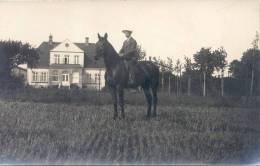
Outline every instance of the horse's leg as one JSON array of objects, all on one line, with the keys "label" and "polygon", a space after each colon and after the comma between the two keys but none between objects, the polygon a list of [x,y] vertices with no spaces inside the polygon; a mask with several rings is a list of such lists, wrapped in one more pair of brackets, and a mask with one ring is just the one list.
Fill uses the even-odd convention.
[{"label": "horse's leg", "polygon": [[124,120],[125,117],[124,108],[124,89],[121,87],[119,87],[118,90],[119,98],[119,102],[121,109],[121,116]]},{"label": "horse's leg", "polygon": [[112,118],[116,119],[118,117],[117,106],[117,93],[116,88],[112,87],[114,88],[111,88],[111,93],[114,107],[114,117]]},{"label": "horse's leg", "polygon": [[152,100],[152,96],[150,90],[150,88],[148,87],[143,87],[143,90],[146,97],[148,107],[147,112],[147,117],[150,117],[151,113],[151,108]]},{"label": "horse's leg", "polygon": [[157,111],[156,113],[157,105],[157,100],[158,102],[157,93],[157,87],[152,87],[153,102],[153,112],[152,116],[155,117],[157,116]]}]

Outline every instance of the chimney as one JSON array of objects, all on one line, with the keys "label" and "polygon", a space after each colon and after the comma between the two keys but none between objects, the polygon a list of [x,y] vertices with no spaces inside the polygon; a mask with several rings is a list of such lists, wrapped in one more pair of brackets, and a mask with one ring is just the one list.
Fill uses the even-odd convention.
[{"label": "chimney", "polygon": [[89,43],[89,37],[85,37],[85,44],[88,45]]},{"label": "chimney", "polygon": [[52,45],[53,43],[53,37],[50,33],[49,38],[49,45]]}]

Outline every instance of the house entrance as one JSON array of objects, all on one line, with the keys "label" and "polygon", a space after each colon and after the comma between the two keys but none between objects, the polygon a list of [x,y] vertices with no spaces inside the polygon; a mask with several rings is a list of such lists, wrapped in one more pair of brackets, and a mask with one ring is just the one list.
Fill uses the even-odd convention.
[{"label": "house entrance", "polygon": [[70,85],[69,80],[69,74],[66,70],[66,72],[63,72],[62,75],[62,86],[69,86]]}]

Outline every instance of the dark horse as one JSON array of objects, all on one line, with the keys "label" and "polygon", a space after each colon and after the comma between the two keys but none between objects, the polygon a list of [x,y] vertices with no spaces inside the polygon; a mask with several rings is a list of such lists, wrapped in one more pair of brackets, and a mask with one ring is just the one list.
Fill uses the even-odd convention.
[{"label": "dark horse", "polygon": [[[99,57],[103,57],[106,69],[105,78],[107,84],[111,92],[113,100],[114,108],[114,120],[118,117],[117,107],[118,101],[121,108],[121,117],[123,118],[125,117],[124,108],[124,88],[129,88],[128,82],[129,76],[129,72],[128,68],[124,62],[124,58],[118,55],[118,54],[110,43],[107,39],[107,32],[102,38],[98,33],[98,41],[96,44],[96,54],[95,58],[97,61]],[[152,116],[156,116],[157,97],[157,93],[159,81],[159,68],[155,64],[150,61],[140,61],[135,65],[136,71],[134,75],[135,81],[131,88],[136,88],[141,86],[144,92],[148,104],[147,117],[149,118],[151,115],[151,107],[153,103],[153,109]]]}]

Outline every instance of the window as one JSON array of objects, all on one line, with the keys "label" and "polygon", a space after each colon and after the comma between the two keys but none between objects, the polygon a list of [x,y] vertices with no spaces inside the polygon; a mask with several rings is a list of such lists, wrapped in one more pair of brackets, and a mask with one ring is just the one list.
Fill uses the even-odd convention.
[{"label": "window", "polygon": [[33,82],[37,82],[38,80],[38,73],[37,72],[33,72]]},{"label": "window", "polygon": [[32,82],[47,82],[47,72],[39,72],[41,73],[37,72],[33,72],[33,75]]},{"label": "window", "polygon": [[60,62],[60,55],[56,54],[54,56],[54,64],[59,64]]},{"label": "window", "polygon": [[74,64],[79,64],[79,57],[80,56],[76,55],[74,57]]},{"label": "window", "polygon": [[62,77],[62,81],[67,82],[68,82],[68,74],[63,74]]},{"label": "window", "polygon": [[69,77],[68,72],[63,72],[62,75],[62,81],[64,82],[68,82],[69,81]]},{"label": "window", "polygon": [[64,58],[64,64],[69,64],[69,55],[65,55]]},{"label": "window", "polygon": [[59,71],[55,70],[53,71],[52,72],[52,81],[58,81],[59,79],[58,72]]},{"label": "window", "polygon": [[98,84],[100,80],[100,74],[96,73],[95,76],[95,83]]},{"label": "window", "polygon": [[85,82],[90,83],[91,83],[91,74],[90,73],[86,73],[86,77],[85,80],[86,78]]},{"label": "window", "polygon": [[47,82],[47,73],[46,72],[42,72],[40,78],[40,82]]}]

